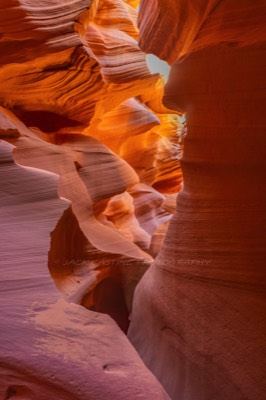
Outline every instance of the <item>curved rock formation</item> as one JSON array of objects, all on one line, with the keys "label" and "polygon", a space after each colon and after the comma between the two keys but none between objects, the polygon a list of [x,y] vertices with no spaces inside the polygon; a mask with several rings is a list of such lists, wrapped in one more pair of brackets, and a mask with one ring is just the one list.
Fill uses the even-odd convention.
[{"label": "curved rock formation", "polygon": [[76,304],[68,303],[61,299],[51,280],[47,268],[47,254],[49,247],[49,233],[64,209],[68,206],[68,202],[57,197],[58,176],[35,169],[18,166],[13,162],[10,145],[1,141],[0,146],[1,208],[0,212],[1,222],[1,314],[0,335],[1,339],[0,374],[0,395],[2,399],[20,398],[32,400],[64,399],[108,399],[112,397],[119,399],[153,398],[169,399],[152,374],[146,369],[122,332],[109,316],[90,311]]},{"label": "curved rock formation", "polygon": [[[145,61],[145,54],[137,44],[137,1],[109,0],[90,0],[44,1],[39,5],[33,0],[2,1],[0,8],[0,65],[0,138],[14,146],[12,151],[1,141],[1,217],[4,247],[1,251],[1,274],[4,294],[1,298],[1,348],[0,375],[6,385],[0,387],[0,398],[51,399],[112,398],[119,399],[168,399],[167,395],[151,373],[145,368],[137,354],[117,325],[126,332],[135,287],[155,256],[159,246],[151,248],[155,231],[172,218],[172,213],[163,208],[163,202],[181,185],[179,125],[176,113],[162,105],[163,86],[160,74],[150,74]],[[149,207],[140,207],[145,198],[150,202]],[[50,231],[49,272],[47,265]],[[116,323],[102,313],[111,315]]]},{"label": "curved rock formation", "polygon": [[162,383],[172,399],[193,400],[263,400],[265,396],[265,308],[265,216],[265,171],[266,149],[263,129],[266,123],[263,109],[265,101],[265,27],[266,5],[264,1],[153,1],[143,0],[140,13],[140,42],[144,51],[155,53],[173,64],[163,100],[167,106],[186,113],[187,127],[182,164],[185,188],[177,196],[177,210],[172,220],[159,256],[144,276],[136,290],[129,336],[146,364]]}]

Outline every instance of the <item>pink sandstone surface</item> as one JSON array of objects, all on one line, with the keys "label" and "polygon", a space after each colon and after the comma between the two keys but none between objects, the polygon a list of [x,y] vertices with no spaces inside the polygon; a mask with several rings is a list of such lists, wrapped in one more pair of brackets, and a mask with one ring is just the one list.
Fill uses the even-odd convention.
[{"label": "pink sandstone surface", "polygon": [[[37,399],[169,399],[167,394],[153,375],[145,366],[121,329],[127,332],[134,288],[156,255],[150,248],[157,227],[171,219],[172,214],[162,206],[168,195],[175,192],[181,182],[179,141],[176,132],[178,121],[176,113],[162,105],[163,87],[162,77],[150,73],[145,61],[145,54],[137,47],[137,2],[123,1],[45,1],[40,5],[31,0],[1,2],[0,73],[1,197],[1,322],[0,398]],[[159,147],[168,159],[162,169]],[[145,217],[140,210],[149,198]],[[132,137],[137,137],[136,146],[132,145]]]},{"label": "pink sandstone surface", "polygon": [[[0,202],[1,242],[0,373],[0,398],[28,400],[110,400],[162,400],[265,400],[265,241],[265,119],[265,27],[266,5],[264,0],[221,1],[217,0],[141,0],[138,16],[139,0],[45,0],[40,4],[33,0],[3,0],[0,5]],[[146,53],[153,53],[171,64],[170,77],[166,87],[162,76],[150,72],[146,62]],[[183,128],[177,116],[185,112],[187,124]]]},{"label": "pink sandstone surface", "polygon": [[266,325],[265,321],[266,199],[265,183],[266,151],[264,130],[266,123],[264,108],[265,104],[266,33],[265,29],[266,5],[265,1],[143,1],[140,12],[140,43],[143,50],[155,53],[172,64],[169,80],[165,88],[164,105],[186,113],[187,133],[184,142],[184,152],[181,162],[185,186],[177,195],[177,207],[158,256],[139,284],[135,294],[129,336],[145,363],[163,385],[172,399],[183,400],[263,400],[265,396],[265,341]]}]

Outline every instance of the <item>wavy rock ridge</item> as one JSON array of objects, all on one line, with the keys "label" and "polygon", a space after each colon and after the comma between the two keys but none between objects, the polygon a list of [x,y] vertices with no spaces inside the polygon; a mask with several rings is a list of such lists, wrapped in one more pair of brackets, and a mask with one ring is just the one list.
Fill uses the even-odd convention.
[{"label": "wavy rock ridge", "polygon": [[[264,400],[265,350],[265,188],[265,141],[263,130],[265,123],[265,26],[266,8],[264,0],[234,2],[227,0],[142,0],[137,23],[138,0],[44,0],[40,6],[33,0],[2,0],[0,7],[0,164],[1,184],[0,188],[1,252],[0,397],[4,399],[110,399],[237,400]],[[169,81],[165,89],[162,77],[150,73],[145,61],[146,53],[154,53],[172,65]],[[183,143],[177,112],[186,112],[187,134]],[[128,335],[139,354],[132,347],[124,334],[129,328]]]},{"label": "wavy rock ridge", "polygon": [[1,334],[1,384],[0,394],[3,398],[62,399],[104,399],[169,398],[161,386],[146,368],[119,328],[109,317],[98,312],[108,314],[126,331],[135,287],[159,250],[168,224],[173,214],[171,197],[181,186],[179,122],[176,113],[162,105],[163,81],[159,74],[151,75],[145,61],[145,53],[140,50],[138,44],[136,1],[109,0],[99,1],[44,1],[41,6],[32,0],[14,0],[1,2],[0,72],[1,92],[0,96],[1,178],[2,263]]}]

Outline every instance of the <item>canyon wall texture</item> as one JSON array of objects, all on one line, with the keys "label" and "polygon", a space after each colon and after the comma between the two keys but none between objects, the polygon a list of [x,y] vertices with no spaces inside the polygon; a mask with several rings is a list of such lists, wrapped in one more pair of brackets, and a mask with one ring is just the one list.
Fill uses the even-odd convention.
[{"label": "canyon wall texture", "polygon": [[266,160],[265,129],[266,121],[264,109],[265,102],[266,34],[265,27],[266,1],[221,1],[143,0],[140,12],[140,43],[143,50],[154,53],[172,64],[169,80],[165,89],[164,105],[186,113],[187,131],[181,163],[184,177],[184,187],[177,197],[177,209],[171,222],[162,248],[156,260],[143,277],[135,293],[129,337],[147,365],[164,386],[173,400],[263,400],[265,396],[265,319],[266,201],[265,176]]},{"label": "canyon wall texture", "polygon": [[137,1],[109,0],[45,0],[40,3],[33,0],[7,0],[0,3],[0,86],[1,255],[0,398],[30,399],[168,399],[167,395],[156,379],[147,369],[121,329],[127,332],[134,288],[159,251],[168,224],[174,213],[173,198],[181,187],[182,177],[179,160],[181,154],[180,129],[176,113],[163,105],[163,78],[158,74],[151,74],[146,64],[146,55],[138,46]]},{"label": "canyon wall texture", "polygon": [[[265,184],[266,150],[264,132],[265,123],[266,5],[264,0],[142,0],[137,22],[138,0],[42,0],[3,0],[0,5],[0,220],[1,224],[0,369],[0,397],[4,399],[43,400],[53,399],[142,400],[265,400],[265,286],[266,235]],[[146,53],[154,53],[171,64],[171,74],[167,86],[160,74],[151,74],[146,64]],[[186,134],[184,142],[178,115],[186,112]]]},{"label": "canyon wall texture", "polygon": [[52,281],[47,268],[47,253],[49,249],[49,234],[64,210],[70,204],[65,200],[59,199],[57,193],[58,179],[56,175],[35,169],[27,168],[14,164],[12,157],[12,146],[2,142],[0,147],[1,165],[0,169],[1,185],[0,195],[1,201],[0,215],[1,219],[1,297],[0,301],[1,313],[0,336],[0,399],[46,400],[51,399],[77,400],[86,399],[90,400],[125,399],[148,398],[169,399],[154,377],[141,362],[135,350],[130,346],[126,337],[116,324],[109,316],[93,312],[71,302],[67,302],[61,298]]}]

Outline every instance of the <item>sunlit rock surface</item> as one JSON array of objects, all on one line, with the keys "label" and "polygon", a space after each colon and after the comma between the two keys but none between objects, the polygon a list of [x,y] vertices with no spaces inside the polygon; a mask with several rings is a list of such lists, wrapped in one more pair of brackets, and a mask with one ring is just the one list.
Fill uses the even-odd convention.
[{"label": "sunlit rock surface", "polygon": [[187,130],[182,161],[184,187],[177,197],[177,207],[158,258],[142,279],[135,293],[129,336],[147,365],[165,387],[173,400],[263,400],[265,396],[265,302],[266,218],[265,163],[266,157],[265,134],[265,66],[266,33],[265,29],[266,5],[265,1],[155,1],[143,0],[140,11],[140,45],[145,52],[153,52],[173,64],[165,91],[164,102],[167,107],[186,112]]},{"label": "sunlit rock surface", "polygon": [[146,64],[146,55],[138,46],[137,1],[110,0],[44,1],[40,4],[32,0],[1,1],[0,10],[0,86],[1,244],[1,325],[0,398],[49,399],[165,399],[169,398],[156,379],[147,369],[122,331],[127,332],[135,287],[159,251],[162,241],[156,239],[159,228],[167,225],[173,214],[164,204],[170,196],[181,188],[182,178],[180,166],[181,149],[180,128],[176,112],[163,106],[163,78],[158,74],[151,74]]}]

